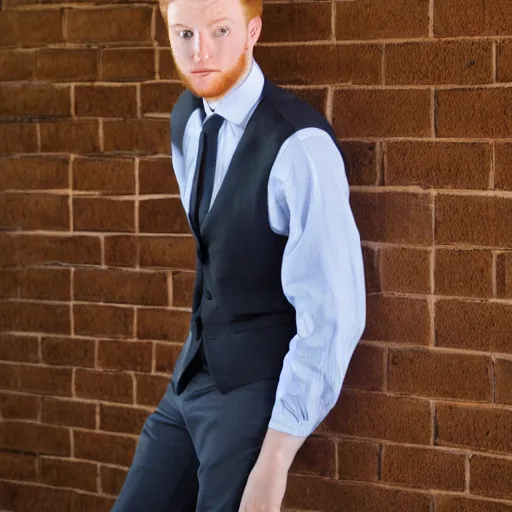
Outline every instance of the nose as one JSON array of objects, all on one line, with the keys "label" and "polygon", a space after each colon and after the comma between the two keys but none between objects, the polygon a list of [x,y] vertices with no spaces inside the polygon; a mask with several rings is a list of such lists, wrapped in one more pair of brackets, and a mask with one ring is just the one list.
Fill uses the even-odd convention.
[{"label": "nose", "polygon": [[198,31],[194,35],[195,39],[194,44],[194,55],[193,57],[195,62],[199,62],[202,60],[209,60],[211,57],[211,46],[209,42],[205,36]]}]

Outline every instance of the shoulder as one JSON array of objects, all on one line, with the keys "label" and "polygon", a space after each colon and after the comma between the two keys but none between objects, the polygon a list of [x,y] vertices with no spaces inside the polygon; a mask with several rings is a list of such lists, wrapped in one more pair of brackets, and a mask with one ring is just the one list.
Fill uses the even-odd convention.
[{"label": "shoulder", "polygon": [[188,90],[184,90],[180,95],[173,107],[170,120],[171,124],[171,136],[173,144],[180,149],[183,144],[183,139],[186,126],[189,119],[193,112],[199,108],[201,108],[202,100],[198,97],[194,95]]},{"label": "shoulder", "polygon": [[324,131],[333,138],[335,136],[332,127],[323,114],[311,105],[294,94],[278,86],[269,80],[265,80],[264,94],[278,115],[292,127],[295,132],[307,128],[317,128]]}]

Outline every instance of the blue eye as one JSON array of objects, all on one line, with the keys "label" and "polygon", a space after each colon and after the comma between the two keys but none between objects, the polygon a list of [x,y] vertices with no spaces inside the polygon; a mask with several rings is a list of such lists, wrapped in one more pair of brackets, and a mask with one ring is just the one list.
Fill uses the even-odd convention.
[{"label": "blue eye", "polygon": [[181,38],[186,39],[191,39],[193,36],[194,35],[192,31],[190,30],[181,30],[179,34]]},{"label": "blue eye", "polygon": [[217,29],[216,29],[214,33],[215,37],[220,37],[218,38],[226,37],[229,33],[230,32],[228,28],[226,27],[221,27]]}]

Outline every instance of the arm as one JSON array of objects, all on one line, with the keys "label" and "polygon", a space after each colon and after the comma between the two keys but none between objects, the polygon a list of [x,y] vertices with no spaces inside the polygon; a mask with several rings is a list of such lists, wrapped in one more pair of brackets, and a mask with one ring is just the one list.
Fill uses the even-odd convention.
[{"label": "arm", "polygon": [[275,165],[276,171],[269,183],[269,212],[273,230],[289,236],[283,259],[282,270],[282,283],[284,292],[297,312],[297,334],[291,341],[279,380],[274,408],[262,449],[248,484],[248,492],[269,474],[268,481],[275,481],[284,485],[281,489],[273,488],[272,504],[283,497],[287,472],[299,448],[337,402],[350,360],[364,328],[365,320],[365,293],[364,274],[359,234],[349,204],[349,190],[342,158],[333,142],[326,133],[316,129],[308,129],[295,134],[278,156]]}]

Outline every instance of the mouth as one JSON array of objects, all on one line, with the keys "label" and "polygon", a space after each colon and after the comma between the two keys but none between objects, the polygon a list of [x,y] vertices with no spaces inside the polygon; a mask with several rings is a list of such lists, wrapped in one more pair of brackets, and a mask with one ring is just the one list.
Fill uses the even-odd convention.
[{"label": "mouth", "polygon": [[199,69],[201,70],[196,70],[190,72],[194,75],[205,76],[214,72],[216,71],[212,69]]}]

